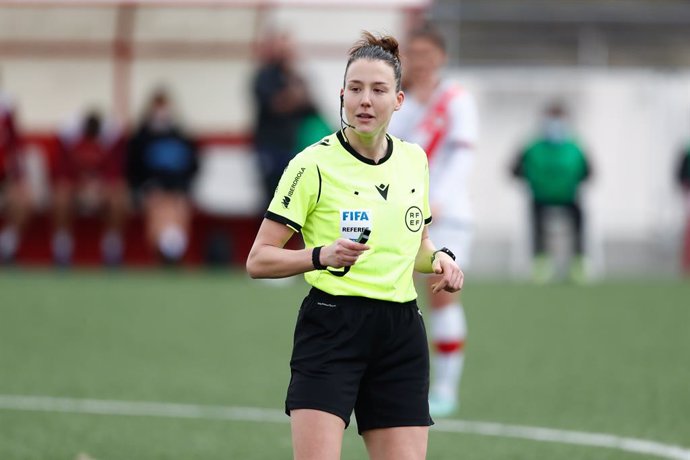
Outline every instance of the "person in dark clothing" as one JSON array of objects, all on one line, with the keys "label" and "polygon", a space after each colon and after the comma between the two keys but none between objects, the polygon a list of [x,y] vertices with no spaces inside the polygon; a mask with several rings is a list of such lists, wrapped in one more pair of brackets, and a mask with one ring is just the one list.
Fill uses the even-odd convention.
[{"label": "person in dark clothing", "polygon": [[681,159],[677,171],[677,178],[678,182],[684,190],[686,206],[686,220],[684,236],[682,259],[681,260],[683,273],[687,276],[690,276],[690,145],[689,143],[681,153]]},{"label": "person in dark clothing", "polygon": [[175,118],[168,93],[162,89],[154,93],[142,122],[129,143],[127,171],[128,180],[143,208],[145,216],[147,237],[164,261],[174,263],[182,259],[187,249],[191,217],[190,188],[199,166],[197,145],[181,128]]},{"label": "person in dark clothing", "polygon": [[257,116],[255,124],[254,145],[261,175],[265,199],[270,201],[286,166],[298,151],[297,146],[300,126],[305,116],[313,111],[313,106],[310,102],[305,82],[297,72],[294,65],[295,57],[294,47],[291,37],[286,33],[271,32],[267,35],[261,44],[259,51],[262,63],[253,79],[253,91]]},{"label": "person in dark clothing", "polygon": [[585,153],[577,141],[573,139],[567,124],[567,112],[561,104],[552,104],[546,110],[542,133],[522,150],[512,168],[513,175],[526,181],[530,189],[532,197],[532,228],[534,263],[533,278],[538,282],[548,282],[553,276],[553,266],[546,249],[545,228],[548,208],[559,208],[568,215],[574,234],[573,251],[575,256],[571,262],[570,275],[574,281],[580,282],[585,280],[584,257],[583,213],[578,194],[580,185],[590,177],[591,169]]}]

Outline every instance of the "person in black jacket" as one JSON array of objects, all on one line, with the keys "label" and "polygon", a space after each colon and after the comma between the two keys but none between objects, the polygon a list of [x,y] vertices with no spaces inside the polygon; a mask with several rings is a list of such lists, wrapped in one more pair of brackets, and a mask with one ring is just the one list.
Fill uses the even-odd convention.
[{"label": "person in black jacket", "polygon": [[684,190],[686,197],[685,197],[687,205],[686,216],[686,221],[684,237],[682,261],[682,269],[685,274],[690,276],[690,144],[688,144],[681,154],[681,160],[677,172],[677,180]]},{"label": "person in black jacket", "polygon": [[190,187],[198,169],[198,148],[196,142],[186,135],[178,123],[174,114],[169,94],[164,90],[156,90],[151,99],[142,122],[129,143],[127,173],[130,184],[143,209],[145,216],[147,238],[156,249],[164,262],[173,263],[180,261],[186,252],[189,237],[191,214],[191,205],[189,195]]},{"label": "person in black jacket", "polygon": [[298,151],[298,138],[301,123],[314,109],[309,98],[306,83],[296,68],[295,48],[291,36],[285,32],[272,31],[261,41],[259,52],[261,62],[252,81],[252,87],[256,112],[254,131],[254,147],[262,180],[264,199],[270,201],[285,168]]}]

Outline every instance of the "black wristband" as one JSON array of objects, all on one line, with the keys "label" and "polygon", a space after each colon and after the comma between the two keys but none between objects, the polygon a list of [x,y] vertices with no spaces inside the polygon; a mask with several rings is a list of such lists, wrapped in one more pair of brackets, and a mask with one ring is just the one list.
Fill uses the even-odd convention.
[{"label": "black wristband", "polygon": [[432,264],[435,259],[435,257],[438,252],[442,252],[446,254],[452,258],[452,260],[456,261],[456,257],[452,251],[446,247],[442,247],[442,248],[437,250],[433,252],[432,257]]},{"label": "black wristband", "polygon": [[314,269],[319,270],[323,270],[327,269],[327,266],[321,264],[320,259],[320,253],[323,246],[321,246],[313,248],[312,253],[312,263],[314,267]]}]

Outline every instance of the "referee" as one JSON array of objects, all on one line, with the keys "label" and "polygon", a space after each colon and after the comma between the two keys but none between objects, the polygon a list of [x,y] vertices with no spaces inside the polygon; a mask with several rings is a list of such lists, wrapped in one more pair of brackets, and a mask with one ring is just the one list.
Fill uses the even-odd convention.
[{"label": "referee", "polygon": [[[427,156],[419,146],[404,142],[386,133],[392,114],[404,103],[397,41],[391,36],[377,37],[366,31],[349,53],[340,101],[347,121],[342,129],[296,155],[284,172],[249,255],[246,268],[253,278],[281,278],[303,273],[312,289],[301,305],[295,329],[290,381],[286,401],[286,412],[291,418],[294,459],[340,459],[343,431],[348,426],[353,409],[371,459],[421,460],[426,457],[428,428],[432,423],[428,407],[429,357],[424,324],[416,302],[412,271],[441,274],[433,290],[455,292],[462,287],[463,275],[449,249],[436,250],[428,235],[427,225],[431,222],[428,194],[429,182]],[[301,232],[307,248],[298,251],[283,248],[294,232]],[[362,234],[369,234],[368,241],[363,243]]]}]

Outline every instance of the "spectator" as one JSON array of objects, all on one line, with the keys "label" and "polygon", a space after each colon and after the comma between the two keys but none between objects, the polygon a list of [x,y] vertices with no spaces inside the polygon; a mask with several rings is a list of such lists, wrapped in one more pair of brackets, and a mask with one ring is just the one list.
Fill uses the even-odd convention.
[{"label": "spectator", "polygon": [[257,117],[255,124],[254,142],[260,171],[262,176],[265,200],[271,200],[282,173],[289,162],[298,151],[298,132],[305,115],[314,111],[314,107],[309,98],[305,82],[298,74],[295,68],[295,53],[293,40],[288,33],[270,32],[259,45],[260,66],[254,78],[253,87]]},{"label": "spectator", "polygon": [[[453,248],[463,270],[469,262],[473,220],[468,185],[474,161],[478,130],[478,118],[474,98],[467,89],[455,82],[442,78],[441,73],[446,61],[445,40],[439,32],[428,24],[411,32],[403,57],[404,88],[407,98],[399,111],[393,116],[389,129],[392,134],[410,142],[420,144],[428,156],[430,172],[430,203],[434,217],[429,233],[433,241]],[[459,292],[439,292],[432,295],[432,287],[438,280],[438,275],[429,275],[425,280],[432,308],[430,328],[434,374],[429,399],[431,416],[447,416],[458,408],[458,392],[463,366],[467,328],[464,310]]]},{"label": "spectator", "polygon": [[198,169],[197,143],[187,136],[180,126],[175,116],[169,94],[164,90],[158,90],[153,94],[140,126],[129,143],[127,174],[131,186],[144,211],[147,238],[165,263],[177,263],[184,257],[188,245],[192,210],[189,195],[190,187]]},{"label": "spectator", "polygon": [[21,158],[21,141],[17,130],[14,104],[8,95],[0,92],[0,195],[4,222],[4,226],[0,231],[0,263],[8,263],[12,262],[19,248],[21,232],[31,212],[32,204],[32,197],[28,183],[25,179]]},{"label": "spectator", "polygon": [[545,228],[548,208],[558,208],[567,214],[574,233],[573,250],[575,257],[571,260],[569,275],[573,281],[582,282],[586,279],[584,258],[583,214],[578,194],[581,185],[590,175],[590,166],[584,151],[572,135],[567,120],[566,108],[557,102],[547,107],[541,133],[521,151],[512,168],[514,176],[524,179],[530,188],[532,199],[532,223],[534,263],[533,268],[533,277],[536,282],[542,283],[552,280],[555,274],[554,265],[546,250],[546,241]]},{"label": "spectator", "polygon": [[682,261],[682,269],[685,275],[690,275],[690,145],[689,143],[681,154],[681,160],[678,168],[677,177],[679,183],[684,190],[686,206],[686,218],[684,239]]},{"label": "spectator", "polygon": [[58,134],[58,148],[57,163],[54,175],[53,213],[55,230],[52,242],[53,257],[56,264],[66,266],[71,263],[75,244],[71,230],[74,215],[76,211],[87,213],[102,212],[106,228],[101,241],[101,248],[103,260],[106,265],[116,265],[121,262],[124,249],[122,231],[128,209],[128,193],[123,174],[125,140],[121,129],[112,122],[106,122],[99,111],[92,110],[85,113],[81,119],[64,127]]}]

